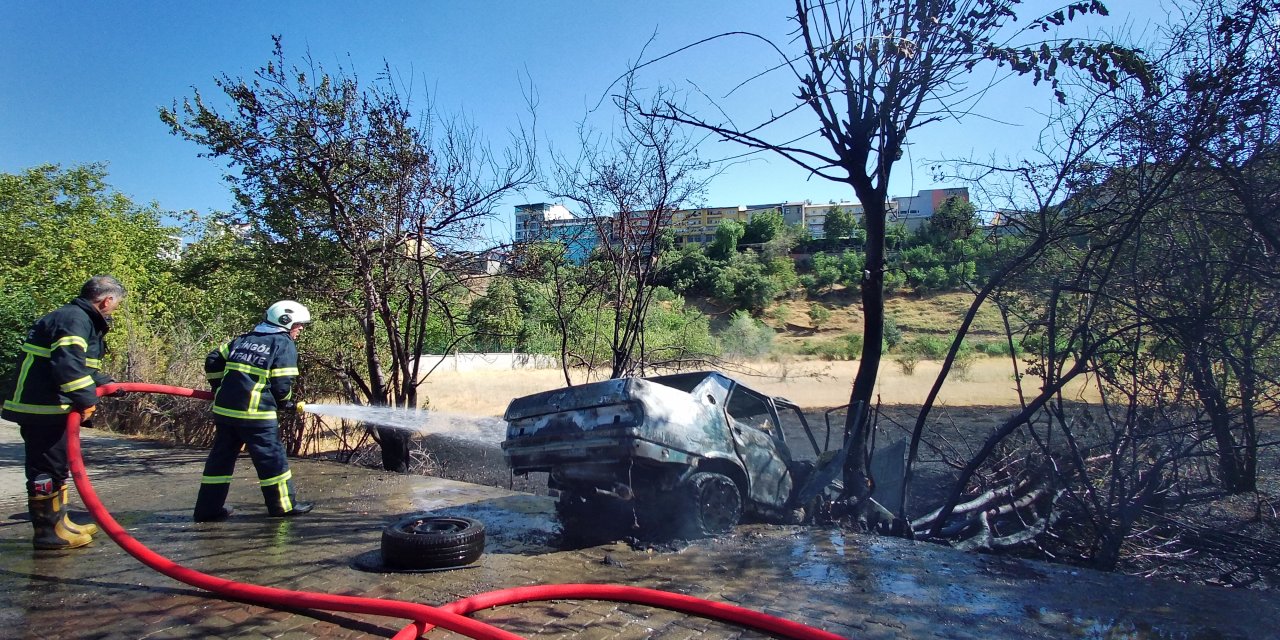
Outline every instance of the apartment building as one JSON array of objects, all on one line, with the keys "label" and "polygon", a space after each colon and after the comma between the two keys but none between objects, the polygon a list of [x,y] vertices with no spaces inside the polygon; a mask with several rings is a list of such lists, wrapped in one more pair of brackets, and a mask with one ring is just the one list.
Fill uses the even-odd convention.
[{"label": "apartment building", "polygon": [[598,221],[594,219],[577,217],[563,205],[547,203],[516,205],[516,217],[515,244],[535,242],[562,242],[567,248],[567,258],[578,264],[584,264],[593,251],[600,244],[600,228],[608,229],[610,223]]},{"label": "apartment building", "polygon": [[803,201],[789,201],[785,202],[750,205],[745,206],[749,216],[753,216],[756,212],[772,210],[778,211],[783,217],[784,224],[791,225],[804,223],[804,208],[807,202]]},{"label": "apartment building", "polygon": [[[650,211],[638,211],[619,215],[602,224],[594,220],[576,217],[562,205],[546,203],[516,205],[516,243],[559,239],[567,244],[576,262],[583,262],[601,242],[600,230],[610,236],[606,241],[613,242],[647,236],[655,226],[672,229],[677,246],[706,244],[714,239],[716,230],[723,221],[732,220],[745,224],[756,214],[763,211],[776,210],[781,212],[785,225],[803,224],[814,239],[824,238],[826,217],[836,207],[852,213],[860,222],[865,212],[863,205],[855,201],[831,201],[825,204],[814,204],[809,201],[786,201],[774,203],[674,210],[668,215],[655,215]],[[886,202],[889,223],[904,223],[913,231],[923,225],[948,198],[957,196],[967,202],[969,198],[967,187],[921,190],[914,196],[892,198]]]},{"label": "apartment building", "polygon": [[894,198],[895,207],[890,212],[889,223],[905,223],[909,230],[915,231],[926,223],[948,198],[956,197],[966,202],[970,201],[967,187],[953,188],[919,190],[916,196]]},{"label": "apartment building", "polygon": [[716,230],[723,221],[734,220],[744,223],[749,220],[749,212],[745,205],[726,207],[709,207],[694,209],[684,209],[673,212],[671,225],[677,246],[683,246],[687,244],[705,244],[714,239]]},{"label": "apartment building", "polygon": [[811,237],[815,239],[825,239],[825,224],[828,213],[837,208],[849,213],[853,213],[855,218],[860,221],[864,213],[863,205],[855,201],[830,201],[825,204],[816,204],[808,203],[803,206],[802,220]]}]

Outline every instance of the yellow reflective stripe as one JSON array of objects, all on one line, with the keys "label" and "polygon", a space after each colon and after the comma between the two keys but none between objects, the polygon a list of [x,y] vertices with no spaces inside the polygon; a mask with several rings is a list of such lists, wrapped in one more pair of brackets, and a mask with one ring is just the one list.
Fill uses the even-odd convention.
[{"label": "yellow reflective stripe", "polygon": [[259,481],[260,486],[264,487],[276,485],[284,483],[292,478],[291,470],[286,470],[285,472],[277,476]]},{"label": "yellow reflective stripe", "polygon": [[70,404],[52,405],[39,405],[23,403],[12,400],[6,400],[4,404],[4,408],[15,412],[42,415],[55,415],[66,414],[70,412]]},{"label": "yellow reflective stripe", "polygon": [[[50,358],[53,351],[60,347],[69,346],[79,346],[87,351],[87,344],[85,340],[78,336],[68,336],[55,341],[50,348],[46,348],[30,343],[23,343],[20,349],[24,352],[41,357]],[[94,358],[86,358],[86,365],[91,368],[100,369],[102,364],[102,360]]]},{"label": "yellow reflective stripe", "polygon": [[286,368],[272,369],[269,376],[274,377],[297,376],[299,375],[299,371],[297,367],[284,367]]},{"label": "yellow reflective stripe", "polygon": [[[293,510],[293,505],[289,493],[288,484],[282,483],[275,485],[276,489],[275,488],[277,506],[280,511],[287,513]],[[270,489],[264,486],[264,496]]]},{"label": "yellow reflective stripe", "polygon": [[71,346],[73,345],[78,346],[87,351],[88,347],[87,341],[82,337],[72,335],[74,336],[65,336],[53,342],[50,346],[50,351],[55,350],[60,347]]},{"label": "yellow reflective stripe", "polygon": [[224,377],[225,373],[224,371],[215,372],[207,373],[207,379],[212,380],[216,379],[220,379]]},{"label": "yellow reflective stripe", "polygon": [[47,358],[51,357],[52,349],[42,347],[29,343],[22,343],[21,350],[27,353]]},{"label": "yellow reflective stripe", "polygon": [[91,376],[85,376],[83,377],[60,385],[60,389],[65,393],[67,393],[88,387],[94,384],[94,382]]},{"label": "yellow reflective stripe", "polygon": [[229,348],[230,342],[221,344],[219,349],[219,353],[225,358],[229,357]]},{"label": "yellow reflective stripe", "polygon": [[202,476],[201,480],[201,484],[230,484],[232,480],[232,476]]},{"label": "yellow reflective stripe", "polygon": [[241,363],[231,362],[227,362],[225,366],[225,370],[230,370],[237,371],[251,375],[261,377],[267,377],[271,374],[268,370]]},{"label": "yellow reflective stripe", "polygon": [[262,392],[266,385],[266,378],[260,378],[255,381],[254,386],[250,393],[248,410],[251,412],[261,412],[260,408]]},{"label": "yellow reflective stripe", "polygon": [[291,471],[287,470],[284,473],[272,478],[260,480],[260,485],[263,489],[273,486],[278,487],[276,491],[280,509],[285,512],[291,511],[293,507],[289,493],[288,486],[288,482],[292,476]]},{"label": "yellow reflective stripe", "polygon": [[273,411],[243,411],[214,406],[212,412],[218,415],[235,418],[246,419],[275,419],[277,414]]},{"label": "yellow reflective stripe", "polygon": [[13,400],[15,402],[19,401],[23,393],[27,376],[35,358],[29,353],[23,360],[18,378],[15,386],[15,390]]}]

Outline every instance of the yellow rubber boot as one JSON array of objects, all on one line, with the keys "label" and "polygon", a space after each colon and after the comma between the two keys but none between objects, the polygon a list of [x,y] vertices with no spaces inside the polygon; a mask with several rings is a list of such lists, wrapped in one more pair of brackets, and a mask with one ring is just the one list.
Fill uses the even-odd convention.
[{"label": "yellow rubber boot", "polygon": [[70,513],[68,507],[68,496],[69,488],[67,484],[63,484],[59,493],[59,498],[55,503],[55,509],[63,514],[62,520],[65,527],[72,532],[81,533],[91,536],[95,535],[99,532],[99,528],[94,522],[81,523],[77,523],[70,517]]},{"label": "yellow rubber boot", "polygon": [[54,493],[47,495],[29,495],[28,504],[34,530],[33,541],[34,548],[44,550],[58,550],[79,548],[90,544],[92,537],[86,534],[72,531],[65,526],[65,514],[55,509],[55,502],[59,501],[60,493]]}]

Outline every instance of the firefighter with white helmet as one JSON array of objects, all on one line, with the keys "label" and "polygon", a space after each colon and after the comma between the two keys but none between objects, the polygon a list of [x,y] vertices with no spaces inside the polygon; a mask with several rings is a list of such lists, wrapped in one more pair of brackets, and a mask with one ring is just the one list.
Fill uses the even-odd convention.
[{"label": "firefighter with white helmet", "polygon": [[295,342],[305,323],[311,322],[311,314],[305,306],[293,300],[281,300],[266,309],[265,319],[252,330],[225,343],[206,356],[205,371],[215,394],[213,404],[215,436],[204,470],[193,516],[196,522],[223,521],[233,512],[225,504],[237,457],[242,447],[247,449],[256,470],[269,515],[273,517],[288,517],[309,512],[314,505],[297,501],[292,476],[278,430],[277,410],[293,410],[300,406],[292,397],[293,382],[298,373],[298,351]]}]

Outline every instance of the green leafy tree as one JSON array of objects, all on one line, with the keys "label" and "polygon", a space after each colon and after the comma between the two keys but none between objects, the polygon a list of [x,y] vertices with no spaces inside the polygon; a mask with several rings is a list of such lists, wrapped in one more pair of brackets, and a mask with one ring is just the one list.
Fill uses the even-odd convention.
[{"label": "green leafy tree", "polygon": [[977,219],[973,205],[968,201],[952,196],[944,202],[925,225],[910,237],[908,247],[890,259],[890,267],[905,272],[907,282],[918,293],[951,289],[963,286],[976,280],[978,271],[977,261],[989,261],[993,255],[992,246],[977,230]]},{"label": "green leafy tree", "polygon": [[677,250],[663,254],[661,261],[664,266],[659,275],[659,282],[677,292],[693,294],[710,294],[715,279],[718,266],[700,246],[690,245]]},{"label": "green leafy tree", "polygon": [[713,289],[716,299],[759,315],[769,305],[799,285],[793,263],[788,259],[763,260],[754,250],[735,255],[719,272]]},{"label": "green leafy tree", "polygon": [[64,168],[46,164],[15,174],[0,174],[0,228],[5,228],[4,250],[0,252],[0,284],[6,292],[0,304],[0,378],[11,378],[18,350],[32,321],[76,296],[84,282],[94,274],[113,274],[131,291],[126,304],[116,313],[117,330],[108,336],[110,349],[106,364],[121,380],[156,373],[127,368],[131,358],[137,367],[149,362],[161,368],[170,358],[166,354],[131,352],[131,344],[156,346],[164,341],[155,337],[181,316],[180,288],[173,280],[179,246],[178,230],[162,224],[162,212],[153,206],[139,206],[108,186],[106,169],[99,164]]},{"label": "green leafy tree", "polygon": [[918,241],[941,249],[950,246],[954,241],[971,239],[976,233],[978,222],[975,206],[965,199],[953,196],[946,199],[917,233]]},{"label": "green leafy tree", "polygon": [[645,325],[646,334],[645,339],[648,357],[667,366],[677,366],[705,362],[709,355],[716,353],[717,348],[711,335],[708,316],[693,308],[686,307],[683,299],[664,288],[659,288],[655,296],[659,298],[648,310],[649,317]]},{"label": "green leafy tree", "polygon": [[468,314],[469,323],[475,333],[472,342],[476,349],[482,351],[501,351],[514,350],[518,342],[523,320],[517,300],[515,289],[510,279],[505,277],[494,277],[489,283],[484,294],[473,302]]},{"label": "green leafy tree", "polygon": [[715,232],[714,240],[708,245],[706,252],[711,258],[722,262],[729,262],[737,253],[738,244],[745,234],[745,230],[742,224],[735,220],[725,220],[720,223]]},{"label": "green leafy tree", "polygon": [[855,214],[836,205],[830,209],[825,218],[823,225],[824,235],[828,247],[836,247],[843,243],[853,239],[858,228],[858,224]]},{"label": "green leafy tree", "polygon": [[796,223],[785,226],[783,234],[786,238],[788,249],[795,248],[799,248],[804,251],[808,251],[810,246],[813,242],[812,231],[803,223]]},{"label": "green leafy tree", "polygon": [[908,246],[911,238],[911,233],[907,226],[903,223],[886,224],[885,233],[885,245],[886,251],[891,252],[900,250]]},{"label": "green leafy tree", "polygon": [[782,213],[775,209],[755,212],[746,223],[744,229],[744,234],[739,243],[745,244],[761,244],[771,242],[780,236],[783,232],[785,225]]},{"label": "green leafy tree", "polygon": [[[332,74],[310,58],[297,67],[286,61],[278,36],[271,60],[248,79],[224,75],[215,82],[230,104],[220,109],[199,93],[159,113],[172,132],[205,148],[204,155],[224,159],[232,169],[226,176],[236,198],[235,222],[246,224],[246,236],[266,267],[257,273],[276,297],[290,296],[325,308],[332,323],[347,322],[360,339],[308,354],[312,362],[336,374],[340,388],[315,391],[340,393],[352,402],[394,406],[419,406],[418,389],[426,374],[420,356],[442,321],[449,323],[463,312],[448,308],[460,300],[454,293],[468,273],[452,250],[475,239],[503,196],[532,179],[528,149],[518,139],[502,161],[494,157],[473,129],[458,119],[442,119],[429,110],[416,113],[388,70],[369,86],[341,68]],[[405,432],[382,427],[376,431],[386,470],[407,471],[410,440]]]},{"label": "green leafy tree", "polygon": [[820,295],[830,290],[833,285],[840,281],[842,276],[838,257],[824,252],[812,254],[812,271],[805,283],[805,287],[811,295]]},{"label": "green leafy tree", "polygon": [[855,251],[847,250],[840,253],[836,265],[839,271],[839,283],[848,288],[856,288],[858,284],[862,279],[865,262],[865,254]]}]

